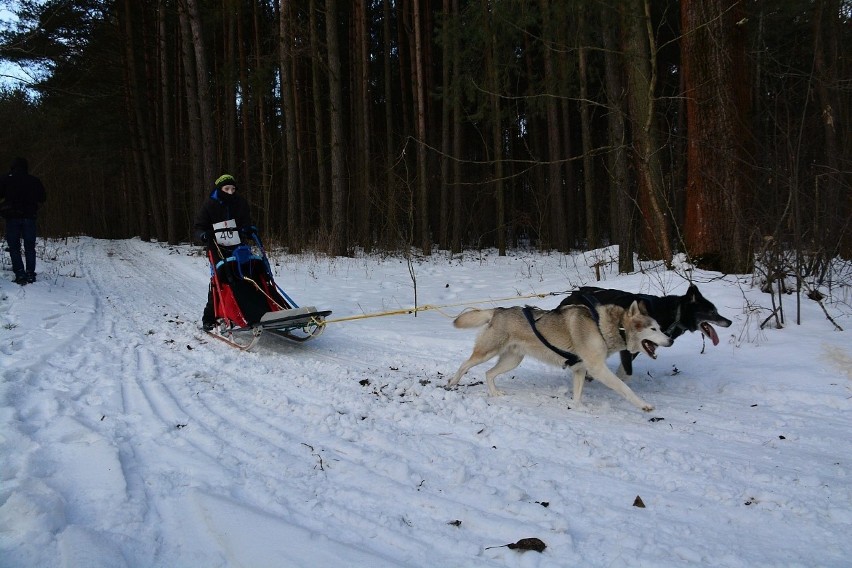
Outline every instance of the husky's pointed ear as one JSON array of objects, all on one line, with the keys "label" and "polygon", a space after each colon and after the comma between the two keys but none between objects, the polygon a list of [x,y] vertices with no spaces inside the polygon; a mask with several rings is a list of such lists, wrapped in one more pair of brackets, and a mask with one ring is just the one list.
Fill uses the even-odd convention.
[{"label": "husky's pointed ear", "polygon": [[702,296],[699,290],[696,285],[690,284],[686,294],[688,301],[694,303],[698,301]]},{"label": "husky's pointed ear", "polygon": [[628,310],[628,317],[634,317],[642,312],[639,302],[635,299],[630,306]]}]

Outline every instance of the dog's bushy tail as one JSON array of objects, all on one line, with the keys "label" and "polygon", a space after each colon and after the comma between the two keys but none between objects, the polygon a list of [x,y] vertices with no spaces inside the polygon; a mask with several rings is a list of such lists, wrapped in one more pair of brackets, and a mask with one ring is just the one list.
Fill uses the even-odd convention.
[{"label": "dog's bushy tail", "polygon": [[471,328],[480,327],[489,323],[493,317],[494,309],[488,309],[482,310],[478,309],[474,309],[464,312],[455,319],[453,323],[456,328]]}]

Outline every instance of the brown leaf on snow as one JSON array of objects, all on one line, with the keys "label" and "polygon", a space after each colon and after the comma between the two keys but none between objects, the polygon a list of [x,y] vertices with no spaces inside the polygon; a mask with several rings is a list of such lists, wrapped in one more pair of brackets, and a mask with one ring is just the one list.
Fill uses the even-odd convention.
[{"label": "brown leaf on snow", "polygon": [[524,551],[529,550],[533,550],[541,553],[546,548],[546,544],[538,538],[533,537],[531,538],[525,538],[521,539],[515,543],[509,543],[509,544],[485,548],[487,550],[493,548],[507,547],[511,549]]},{"label": "brown leaf on snow", "polygon": [[532,538],[525,538],[521,539],[515,543],[513,543],[506,545],[509,549],[528,550],[534,550],[541,553],[546,547],[545,543],[539,539],[534,537]]}]

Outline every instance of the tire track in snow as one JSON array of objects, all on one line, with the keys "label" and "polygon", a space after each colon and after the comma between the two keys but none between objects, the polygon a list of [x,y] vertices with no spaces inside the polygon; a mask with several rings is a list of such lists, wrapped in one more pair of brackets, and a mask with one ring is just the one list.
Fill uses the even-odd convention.
[{"label": "tire track in snow", "polygon": [[[188,424],[183,437],[210,460],[217,460],[218,467],[233,468],[246,467],[240,463],[251,464],[253,485],[257,486],[284,487],[293,482],[280,467],[281,455],[284,450],[281,445],[269,441],[280,436],[280,430],[270,433],[241,426],[246,423],[257,425],[257,421],[240,420],[238,425],[229,420],[235,410],[227,404],[218,412],[199,412],[178,402],[179,394],[157,382],[157,377],[165,366],[182,364],[179,358],[164,364],[158,352],[157,359],[140,344],[124,347],[122,371],[125,412],[132,417],[141,416],[135,429],[146,431],[135,434],[137,467],[145,468],[145,462],[154,461],[141,454],[148,444],[142,442],[155,431],[167,429],[173,421],[173,413],[180,412],[186,414]],[[134,271],[125,266],[115,270],[117,280],[132,279],[136,290],[136,301],[149,299],[154,290],[144,282],[133,277]],[[94,294],[104,296],[110,310],[117,311],[122,307],[108,296],[110,283],[105,273],[87,275],[94,283]],[[114,320],[115,334],[122,336],[133,335],[140,337],[144,328],[131,318],[127,320]],[[264,506],[269,498],[285,502],[286,491],[267,491],[260,500],[255,494],[259,506]],[[269,463],[261,461],[242,448],[247,445],[258,454],[274,455],[276,459]],[[120,251],[112,256],[121,263],[128,257]],[[291,454],[290,459],[295,458],[304,464],[306,456]],[[168,437],[159,435],[160,452]],[[226,479],[241,476],[225,473],[222,477]],[[110,323],[104,331],[111,335]],[[222,376],[227,380],[229,374],[226,369]],[[208,399],[212,396],[208,393],[199,400]],[[134,314],[136,309],[130,308],[128,314]],[[210,485],[206,490],[218,490]],[[151,501],[157,502],[156,496],[152,496]]]},{"label": "tire track in snow", "polygon": [[[673,415],[675,408],[694,410],[695,398],[671,393],[667,422],[653,425],[602,387],[590,392],[585,411],[568,411],[561,384],[553,397],[551,387],[529,391],[523,380],[513,384],[514,394],[491,401],[472,389],[445,394],[441,384],[419,385],[420,376],[442,367],[453,370],[465,355],[449,363],[435,362],[435,352],[384,334],[381,346],[344,329],[303,347],[265,338],[257,354],[241,354],[213,342],[189,351],[180,346],[150,352],[156,363],[156,384],[143,383],[152,415],[182,411],[189,426],[161,437],[156,451],[197,451],[201,463],[216,463],[200,480],[189,472],[174,474],[175,493],[183,491],[181,484],[222,496],[235,491],[243,500],[277,516],[294,515],[307,527],[320,531],[332,525],[344,541],[358,542],[360,529],[404,550],[427,554],[434,541],[456,540],[465,560],[479,554],[478,546],[460,542],[464,535],[474,541],[509,525],[564,533],[573,526],[571,519],[590,514],[591,503],[601,506],[596,515],[616,523],[623,511],[610,502],[615,487],[626,493],[641,491],[647,500],[656,496],[676,509],[694,513],[696,502],[717,511],[743,504],[728,488],[731,478],[738,475],[742,488],[767,496],[787,475],[755,476],[764,469],[748,466],[749,453],[758,461],[775,456],[772,451],[749,452],[755,433],[742,434],[715,414],[707,423],[730,429],[731,453],[709,464],[701,453],[700,436],[727,434],[693,428],[699,437],[695,449],[674,452],[666,447],[666,425],[685,427]],[[123,260],[114,278],[105,269],[103,290],[131,279],[137,292],[127,321],[115,321],[119,337],[132,329],[143,346],[163,336],[186,342],[196,339],[183,328],[166,328],[145,305],[156,305],[171,314],[194,314],[206,280],[199,278],[201,292],[184,284],[175,289],[148,281],[143,265]],[[600,438],[612,432],[610,425],[595,425],[605,411],[607,421],[625,421],[627,432],[616,444],[617,454]],[[535,481],[538,464],[564,472],[571,483]],[[386,503],[386,510],[365,512],[350,503]],[[443,517],[462,520],[466,532],[433,520]],[[357,383],[365,378],[389,387],[377,393]],[[150,424],[168,430],[168,416],[161,415]],[[627,532],[644,530],[637,519],[626,525]],[[468,414],[487,419],[488,426],[471,423]],[[655,474],[664,479],[681,479],[683,483],[658,484]],[[456,464],[452,456],[469,455],[469,464]],[[321,488],[312,498],[300,503],[292,495],[309,495]],[[706,476],[705,484],[686,483],[697,475]],[[138,455],[142,467],[153,462],[149,455]],[[365,487],[356,480],[374,478],[375,484]],[[229,480],[242,480],[240,487],[228,487]],[[638,475],[635,468],[622,465],[644,463]],[[658,389],[662,379],[655,379],[649,388]],[[159,323],[155,336],[144,334]],[[331,384],[317,383],[315,373]],[[549,509],[534,503],[547,500]]]},{"label": "tire track in snow", "polygon": [[[129,503],[117,504],[116,509],[130,510],[135,523],[124,523],[132,532],[126,533],[126,538],[141,538],[156,543],[168,542],[169,525],[164,525],[159,509],[168,509],[170,496],[153,494],[150,489],[152,476],[163,477],[177,491],[185,490],[190,474],[170,465],[185,463],[185,443],[174,431],[185,415],[180,398],[165,386],[172,369],[186,365],[186,360],[167,350],[151,352],[152,329],[163,322],[157,306],[163,301],[166,288],[152,278],[151,269],[128,242],[113,242],[106,259],[102,255],[102,245],[93,243],[80,247],[78,260],[98,305],[97,316],[67,355],[77,363],[71,375],[75,381],[92,377],[92,389],[103,392],[118,391],[109,402],[102,405],[100,417],[89,417],[90,427],[104,430],[117,448],[126,480]],[[208,458],[199,462],[199,467],[217,467],[216,456],[223,452],[220,444],[213,449],[205,448]],[[126,285],[134,286],[134,295],[116,294],[115,290]],[[116,358],[102,360],[105,353],[116,353]],[[128,306],[122,299],[132,298],[133,304]],[[81,415],[91,410],[80,407]],[[119,337],[125,344],[116,346]],[[112,368],[105,375],[103,367]],[[140,518],[145,528],[138,527]],[[215,435],[207,438],[216,441]],[[174,460],[168,460],[173,452]]]}]

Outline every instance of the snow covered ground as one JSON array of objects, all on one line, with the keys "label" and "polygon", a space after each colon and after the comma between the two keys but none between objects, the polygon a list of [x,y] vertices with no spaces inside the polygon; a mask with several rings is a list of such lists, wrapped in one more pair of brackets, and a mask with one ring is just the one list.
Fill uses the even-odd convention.
[{"label": "snow covered ground", "polygon": [[[815,302],[804,300],[801,326],[760,330],[771,298],[750,287],[749,278],[696,272],[693,280],[733,323],[716,347],[689,333],[653,359],[638,357],[632,387],[657,409],[646,415],[598,382],[586,385],[582,408],[572,408],[566,372],[529,360],[496,382],[507,396],[490,398],[482,381],[486,365],[473,369],[456,392],[442,387],[471,350],[476,331],[453,329],[450,319],[465,307],[522,304],[556,307],[562,296],[505,299],[565,290],[596,281],[591,265],[610,251],[571,256],[517,252],[503,259],[492,252],[449,259],[445,253],[414,262],[419,303],[443,307],[419,313],[329,323],[324,336],[300,346],[266,336],[254,353],[241,353],[197,330],[209,272],[196,247],[84,238],[39,243],[39,282],[23,287],[13,285],[4,254],[0,299],[0,566],[11,567],[420,566],[424,567],[675,566],[850,566],[852,551],[852,347],[848,331],[836,331]],[[397,257],[337,258],[277,255],[272,255],[277,280],[298,303],[335,310],[331,318],[399,309],[414,305],[414,288],[406,261]],[[600,285],[650,293],[683,293],[688,283],[673,271],[617,276],[609,264]],[[852,290],[835,289],[827,310],[846,330],[852,328]],[[531,536],[548,545],[543,552],[513,550],[503,546]],[[787,296],[786,314],[794,315],[794,297]]]}]

